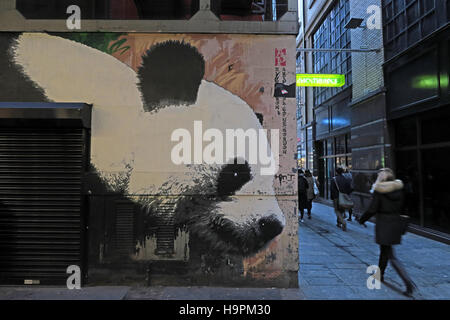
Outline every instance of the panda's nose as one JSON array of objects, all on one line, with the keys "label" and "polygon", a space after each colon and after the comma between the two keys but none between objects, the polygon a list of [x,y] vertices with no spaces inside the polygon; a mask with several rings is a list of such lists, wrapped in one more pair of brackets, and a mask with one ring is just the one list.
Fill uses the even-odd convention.
[{"label": "panda's nose", "polygon": [[269,241],[282,232],[283,228],[283,226],[279,220],[274,216],[268,216],[270,217],[265,217],[261,218],[258,222],[259,227],[261,236],[265,241]]}]

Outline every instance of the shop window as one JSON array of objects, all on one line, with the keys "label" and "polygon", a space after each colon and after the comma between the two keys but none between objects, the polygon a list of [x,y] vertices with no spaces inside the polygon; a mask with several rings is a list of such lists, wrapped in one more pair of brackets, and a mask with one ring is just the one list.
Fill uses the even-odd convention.
[{"label": "shop window", "polygon": [[424,226],[427,227],[450,233],[450,200],[448,195],[450,194],[450,186],[448,182],[450,181],[450,168],[447,163],[450,163],[450,147],[445,148],[438,148],[422,151],[423,171],[422,175],[424,198],[424,219]]},{"label": "shop window", "polygon": [[397,177],[403,181],[404,185],[405,200],[405,204],[404,213],[408,215],[412,218],[414,223],[420,224],[419,201],[420,197],[419,190],[420,185],[419,182],[419,174],[417,162],[417,150],[412,150],[410,151],[402,151],[396,153],[396,159]]},{"label": "shop window", "polygon": [[331,111],[332,109],[332,120],[331,124],[332,130],[335,130],[349,126],[350,126],[350,110],[347,105],[345,100],[344,100],[332,106]]},{"label": "shop window", "polygon": [[395,128],[396,146],[401,147],[412,146],[417,145],[417,133],[416,118],[406,118],[408,119],[403,119],[397,122]]},{"label": "shop window", "polygon": [[447,142],[450,143],[450,130],[448,129],[450,125],[450,111],[444,111],[446,112],[434,113],[433,112],[432,117],[426,117],[422,118],[421,122],[422,144],[427,144]]},{"label": "shop window", "polygon": [[438,55],[437,50],[433,48],[419,57],[396,69],[386,73],[386,78],[389,88],[387,93],[388,103],[392,112],[407,105],[426,99],[438,96],[439,92],[438,63]]},{"label": "shop window", "polygon": [[345,136],[339,136],[335,138],[335,143],[336,145],[335,152],[338,156],[340,154],[344,154],[346,153],[345,142]]},{"label": "shop window", "polygon": [[450,201],[448,196],[450,191],[448,182],[450,178],[450,168],[448,164],[450,160],[450,133],[447,128],[450,120],[450,111],[445,107],[400,120],[395,123],[396,149],[395,165],[398,178],[403,181],[405,194],[405,213],[411,216],[414,223],[423,226],[445,232],[450,232]]},{"label": "shop window", "polygon": [[316,110],[316,133],[319,134],[328,133],[329,131],[329,121],[328,108],[323,108],[320,110]]},{"label": "shop window", "polygon": [[342,157],[336,157],[336,168],[341,167],[346,167],[346,157],[344,156]]},{"label": "shop window", "polygon": [[346,158],[346,162],[347,162],[346,166],[350,171],[352,168],[352,158],[351,156],[347,156]]},{"label": "shop window", "polygon": [[352,152],[351,143],[351,138],[350,134],[346,134],[345,136],[346,148],[346,153],[350,153]]}]

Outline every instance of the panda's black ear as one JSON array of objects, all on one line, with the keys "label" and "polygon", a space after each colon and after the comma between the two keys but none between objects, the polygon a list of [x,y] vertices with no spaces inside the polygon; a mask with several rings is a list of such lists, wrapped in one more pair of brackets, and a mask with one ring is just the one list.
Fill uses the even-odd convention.
[{"label": "panda's black ear", "polygon": [[153,111],[171,105],[190,105],[196,102],[198,90],[202,79],[204,75],[205,64],[203,56],[199,53],[197,49],[186,43],[178,41],[167,41],[155,45],[148,50],[142,60],[142,64],[138,70],[139,86],[144,102],[144,107],[145,111]]}]

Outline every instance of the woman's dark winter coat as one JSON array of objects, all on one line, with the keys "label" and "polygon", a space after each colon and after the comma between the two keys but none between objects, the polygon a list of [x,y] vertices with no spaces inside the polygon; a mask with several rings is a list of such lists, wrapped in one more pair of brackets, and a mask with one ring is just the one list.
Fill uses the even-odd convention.
[{"label": "woman's dark winter coat", "polygon": [[403,184],[401,180],[395,180],[376,183],[373,188],[374,192],[372,201],[370,206],[366,212],[359,219],[360,223],[363,223],[368,220],[373,216],[376,215],[375,239],[377,244],[384,245],[391,245],[400,244],[402,235],[405,231],[405,225],[402,221],[400,214],[403,204]]},{"label": "woman's dark winter coat", "polygon": [[308,182],[304,176],[305,175],[298,175],[298,193],[299,209],[302,210],[307,208],[307,191],[309,187],[309,186]]}]

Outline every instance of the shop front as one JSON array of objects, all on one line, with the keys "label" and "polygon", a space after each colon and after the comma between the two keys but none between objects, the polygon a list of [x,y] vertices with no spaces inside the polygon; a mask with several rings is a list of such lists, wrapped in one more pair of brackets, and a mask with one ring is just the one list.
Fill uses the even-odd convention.
[{"label": "shop front", "polygon": [[450,178],[450,169],[448,165],[450,158],[450,133],[448,126],[450,119],[449,68],[449,47],[450,29],[448,24],[420,43],[412,47],[402,54],[390,59],[385,65],[385,72],[387,87],[387,116],[389,131],[393,141],[394,161],[394,166],[398,176],[405,183],[406,204],[405,213],[409,215],[416,227],[432,234],[450,233],[450,186],[448,182]]},{"label": "shop front", "polygon": [[340,166],[352,169],[352,157],[350,139],[351,139],[350,130],[350,109],[348,105],[350,101],[351,93],[351,89],[347,89],[330,100],[326,104],[319,107],[315,110],[316,139],[315,142],[315,158],[317,162],[316,171],[320,184],[319,188],[321,197],[325,199],[330,199],[330,187],[334,177],[336,168]]}]

